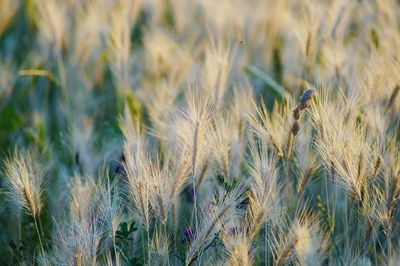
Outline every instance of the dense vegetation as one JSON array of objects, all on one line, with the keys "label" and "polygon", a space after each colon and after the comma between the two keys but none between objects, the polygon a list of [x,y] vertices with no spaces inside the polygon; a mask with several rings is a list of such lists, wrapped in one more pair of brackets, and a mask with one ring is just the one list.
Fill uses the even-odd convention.
[{"label": "dense vegetation", "polygon": [[394,0],[310,0],[4,0],[0,2],[0,265],[346,265],[397,265],[400,259],[400,130],[400,3]]}]

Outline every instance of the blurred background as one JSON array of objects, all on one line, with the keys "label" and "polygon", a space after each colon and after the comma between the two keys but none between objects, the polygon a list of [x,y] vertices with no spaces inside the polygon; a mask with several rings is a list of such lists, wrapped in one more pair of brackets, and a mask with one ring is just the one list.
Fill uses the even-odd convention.
[{"label": "blurred background", "polygon": [[[120,127],[122,117],[131,116],[145,133],[146,139],[156,148],[161,137],[172,136],[168,124],[178,111],[185,106],[185,89],[193,88],[212,98],[215,111],[230,110],[240,122],[254,112],[253,100],[257,104],[264,100],[269,111],[273,110],[275,102],[288,101],[294,104],[307,87],[322,88],[335,99],[342,94],[355,101],[347,104],[369,106],[373,103],[391,108],[385,109],[386,121],[393,126],[397,123],[400,106],[395,87],[400,83],[399,63],[400,51],[400,3],[394,0],[329,0],[312,1],[288,0],[25,0],[0,0],[0,155],[3,161],[14,152],[22,150],[29,151],[45,173],[45,205],[42,222],[43,234],[49,239],[54,230],[53,220],[63,217],[72,177],[77,175],[97,177],[106,172],[122,171],[120,162],[125,160],[123,153],[124,137]],[[6,202],[6,184],[2,175],[0,179],[0,256],[0,264],[8,264],[7,258],[12,258],[15,263],[36,248],[36,235],[31,219],[21,219],[21,212]],[[28,228],[24,242],[19,243],[15,220]],[[369,116],[374,123],[383,123],[379,117]],[[220,134],[235,135],[228,130]],[[240,171],[240,164],[235,171]]]}]

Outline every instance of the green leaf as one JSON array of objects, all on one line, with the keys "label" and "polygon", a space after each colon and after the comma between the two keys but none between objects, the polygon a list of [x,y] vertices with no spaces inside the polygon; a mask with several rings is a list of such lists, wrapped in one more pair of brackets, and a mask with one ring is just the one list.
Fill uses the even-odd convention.
[{"label": "green leaf", "polygon": [[137,231],[137,229],[135,225],[135,221],[132,221],[129,229],[129,233],[133,233],[133,232]]},{"label": "green leaf", "polygon": [[244,71],[251,77],[259,79],[265,84],[265,88],[267,89],[277,96],[282,99],[288,99],[290,98],[290,94],[280,85],[272,78],[267,74],[253,65],[246,65]]},{"label": "green leaf", "polygon": [[129,230],[128,227],[128,223],[126,222],[122,222],[119,227],[120,229],[119,228],[116,232],[116,237],[123,240],[128,240],[131,234],[137,230],[136,226],[135,228],[135,223],[136,222],[132,221],[129,226]]},{"label": "green leaf", "polygon": [[223,175],[219,173],[218,175],[217,173],[217,177],[216,177],[218,182],[220,185],[224,185],[225,181],[225,179]]}]

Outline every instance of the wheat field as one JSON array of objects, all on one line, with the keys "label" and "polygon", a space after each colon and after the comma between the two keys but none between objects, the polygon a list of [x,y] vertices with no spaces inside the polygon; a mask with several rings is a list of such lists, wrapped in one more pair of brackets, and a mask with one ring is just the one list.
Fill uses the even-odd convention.
[{"label": "wheat field", "polygon": [[38,0],[0,0],[0,265],[236,265],[400,265],[400,2],[395,0]]}]

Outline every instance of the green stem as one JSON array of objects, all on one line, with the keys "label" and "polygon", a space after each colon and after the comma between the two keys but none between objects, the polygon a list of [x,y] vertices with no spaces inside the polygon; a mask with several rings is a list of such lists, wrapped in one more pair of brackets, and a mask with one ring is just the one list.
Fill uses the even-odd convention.
[{"label": "green stem", "polygon": [[145,258],[145,254],[144,241],[144,233],[142,229],[141,231],[142,245],[142,258],[144,259]]},{"label": "green stem", "polygon": [[42,242],[41,236],[38,225],[37,221],[36,216],[33,216],[36,230],[38,237],[40,246],[42,253],[43,256],[44,254],[44,248]]}]

